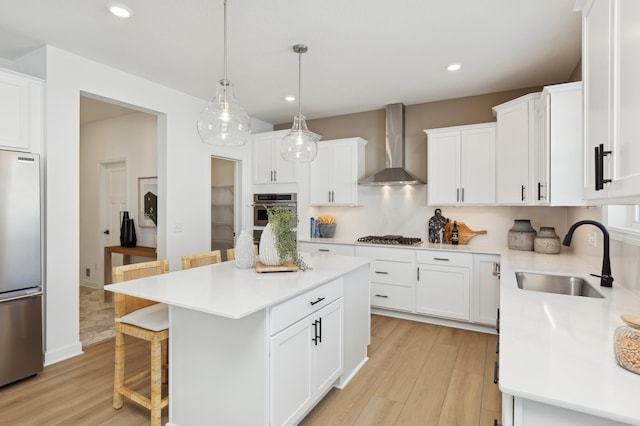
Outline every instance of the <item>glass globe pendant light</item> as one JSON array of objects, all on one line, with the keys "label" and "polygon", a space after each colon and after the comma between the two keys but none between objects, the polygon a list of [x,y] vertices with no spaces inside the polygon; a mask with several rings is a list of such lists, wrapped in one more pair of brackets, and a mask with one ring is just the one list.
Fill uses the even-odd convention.
[{"label": "glass globe pendant light", "polygon": [[292,129],[280,142],[280,153],[283,158],[288,161],[311,162],[315,159],[318,149],[317,143],[321,138],[321,136],[308,130],[306,122],[306,118],[301,111],[301,56],[309,49],[304,45],[298,44],[293,46],[293,51],[299,55],[299,91],[298,95],[299,101],[299,109],[298,113],[294,118]]},{"label": "glass globe pendant light", "polygon": [[237,101],[233,92],[233,85],[227,77],[227,0],[224,0],[224,77],[218,82],[216,96],[201,110],[197,125],[197,130],[203,142],[211,145],[232,147],[245,145],[249,137],[251,130],[250,120],[243,108]]}]

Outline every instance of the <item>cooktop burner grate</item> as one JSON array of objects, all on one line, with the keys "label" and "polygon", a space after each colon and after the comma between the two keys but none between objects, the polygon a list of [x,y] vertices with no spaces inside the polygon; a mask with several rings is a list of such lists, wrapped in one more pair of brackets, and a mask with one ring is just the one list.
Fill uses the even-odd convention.
[{"label": "cooktop burner grate", "polygon": [[399,235],[386,235],[382,236],[368,236],[362,237],[357,239],[357,242],[373,244],[396,245],[409,245],[407,246],[418,245],[423,241],[419,238],[411,237],[406,237]]}]

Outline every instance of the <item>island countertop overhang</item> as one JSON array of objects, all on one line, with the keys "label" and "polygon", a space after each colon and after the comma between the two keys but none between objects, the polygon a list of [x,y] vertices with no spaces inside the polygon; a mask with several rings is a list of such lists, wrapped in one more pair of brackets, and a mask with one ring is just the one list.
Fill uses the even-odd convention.
[{"label": "island countertop overhang", "polygon": [[151,300],[232,319],[240,319],[266,308],[280,303],[368,264],[372,260],[359,257],[301,253],[302,257],[313,268],[307,271],[271,273],[258,273],[253,269],[240,269],[235,267],[235,262],[223,262],[218,264],[194,268],[105,286],[105,290]]}]

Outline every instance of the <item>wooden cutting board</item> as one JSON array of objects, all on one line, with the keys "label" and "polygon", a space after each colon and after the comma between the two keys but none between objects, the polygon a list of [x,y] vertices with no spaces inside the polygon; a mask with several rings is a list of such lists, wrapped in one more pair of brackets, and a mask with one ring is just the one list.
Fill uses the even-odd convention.
[{"label": "wooden cutting board", "polygon": [[[470,240],[477,235],[487,234],[487,230],[474,231],[472,230],[462,222],[457,222],[458,228],[458,235],[459,245],[466,245],[468,242]],[[451,234],[453,227],[453,222],[448,222],[445,226],[445,243],[451,244]]]},{"label": "wooden cutting board", "polygon": [[255,268],[256,272],[260,273],[281,272],[295,272],[300,269],[291,261],[287,261],[281,265],[277,265],[273,266],[269,265],[266,265],[257,260]]}]

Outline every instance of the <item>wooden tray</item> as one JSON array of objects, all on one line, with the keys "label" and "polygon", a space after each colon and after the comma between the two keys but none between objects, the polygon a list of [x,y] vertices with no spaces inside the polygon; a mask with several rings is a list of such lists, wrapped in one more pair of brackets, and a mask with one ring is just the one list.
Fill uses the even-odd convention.
[{"label": "wooden tray", "polygon": [[287,261],[283,264],[274,266],[266,265],[257,260],[255,268],[256,272],[260,273],[283,272],[295,272],[299,270],[298,266],[297,266],[291,261]]},{"label": "wooden tray", "polygon": [[[474,231],[469,228],[462,222],[457,222],[458,226],[458,233],[459,245],[466,245],[470,239],[477,235],[483,234],[487,234],[487,230]],[[450,244],[451,242],[451,234],[453,227],[453,222],[448,222],[445,226],[445,243]]]}]

